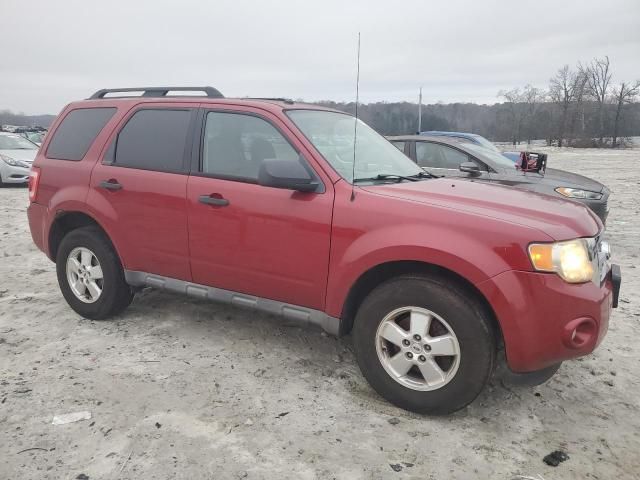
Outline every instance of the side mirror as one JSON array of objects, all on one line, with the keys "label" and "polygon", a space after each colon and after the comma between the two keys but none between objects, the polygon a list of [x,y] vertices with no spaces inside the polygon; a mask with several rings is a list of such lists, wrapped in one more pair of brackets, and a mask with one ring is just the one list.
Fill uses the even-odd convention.
[{"label": "side mirror", "polygon": [[460,164],[459,169],[461,172],[468,173],[474,175],[479,175],[480,173],[480,169],[478,165],[476,163],[472,162],[462,162],[464,163]]},{"label": "side mirror", "polygon": [[264,186],[300,191],[301,192],[313,192],[317,191],[319,184],[312,176],[300,161],[294,161],[274,159],[264,159],[259,169],[258,180],[258,184]]}]

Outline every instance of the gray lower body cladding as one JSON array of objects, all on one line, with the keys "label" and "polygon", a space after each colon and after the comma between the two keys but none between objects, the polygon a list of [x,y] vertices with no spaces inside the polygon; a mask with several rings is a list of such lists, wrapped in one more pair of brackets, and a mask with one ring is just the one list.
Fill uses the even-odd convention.
[{"label": "gray lower body cladding", "polygon": [[305,324],[318,326],[331,335],[338,336],[340,320],[318,310],[237,292],[193,283],[186,281],[138,271],[125,270],[125,278],[128,284],[135,287],[141,287],[146,286],[219,302],[236,306],[258,310],[276,315]]}]

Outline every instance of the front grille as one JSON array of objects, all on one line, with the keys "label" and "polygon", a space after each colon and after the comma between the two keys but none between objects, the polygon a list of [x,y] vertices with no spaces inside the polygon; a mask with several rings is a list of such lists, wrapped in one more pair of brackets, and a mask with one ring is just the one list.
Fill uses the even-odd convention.
[{"label": "front grille", "polygon": [[603,243],[606,241],[603,233],[599,233],[590,243],[589,241],[590,255],[594,271],[594,275],[593,279],[595,283],[602,284],[606,277],[610,268],[610,256],[606,248]]}]

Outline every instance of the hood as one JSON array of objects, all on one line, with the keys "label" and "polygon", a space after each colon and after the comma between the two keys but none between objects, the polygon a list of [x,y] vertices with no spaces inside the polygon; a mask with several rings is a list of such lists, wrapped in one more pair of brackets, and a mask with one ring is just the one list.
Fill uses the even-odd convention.
[{"label": "hood", "polygon": [[573,238],[594,236],[600,231],[600,225],[594,214],[582,204],[556,197],[494,184],[447,178],[440,178],[416,182],[362,186],[364,190],[374,194],[383,195],[464,212],[495,219],[536,229],[556,240],[565,240]]},{"label": "hood", "polygon": [[585,176],[557,169],[547,168],[544,174],[544,183],[550,182],[554,184],[554,187],[563,187],[580,188],[596,192],[602,192],[604,185],[596,181]]},{"label": "hood", "polygon": [[583,189],[600,193],[607,189],[603,184],[585,176],[557,169],[547,168],[544,174],[533,172],[523,172],[519,170],[507,168],[500,170],[499,174],[508,176],[508,180],[515,181],[515,184],[528,184],[532,186],[532,190],[538,185],[551,188],[541,188],[540,191],[545,192],[553,190],[558,187],[566,187]]},{"label": "hood", "polygon": [[33,150],[20,149],[15,150],[0,150],[0,154],[5,155],[12,158],[16,160],[20,160],[29,162],[33,162],[38,152],[37,148]]}]

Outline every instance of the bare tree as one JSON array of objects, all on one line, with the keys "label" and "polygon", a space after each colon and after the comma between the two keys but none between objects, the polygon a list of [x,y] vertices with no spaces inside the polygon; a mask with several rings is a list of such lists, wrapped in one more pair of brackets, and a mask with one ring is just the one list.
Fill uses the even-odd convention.
[{"label": "bare tree", "polygon": [[604,139],[604,108],[609,90],[609,86],[611,79],[610,64],[608,55],[601,59],[594,59],[584,70],[586,74],[587,81],[586,85],[589,92],[597,104],[597,111],[599,131],[599,141],[602,146]]},{"label": "bare tree", "polygon": [[498,92],[498,97],[503,98],[511,119],[511,140],[514,145],[519,144],[521,136],[522,122],[525,113],[522,104],[523,96],[518,87],[511,90],[502,90]]},{"label": "bare tree", "polygon": [[580,68],[577,70],[573,89],[574,103],[573,113],[570,116],[570,121],[567,136],[568,139],[575,139],[576,135],[576,122],[579,121],[579,136],[583,137],[585,134],[586,125],[585,98],[587,95],[587,76],[585,71]]},{"label": "bare tree", "polygon": [[557,71],[555,76],[550,79],[549,94],[553,102],[557,105],[560,112],[557,135],[558,139],[558,146],[562,147],[567,125],[567,121],[569,117],[569,112],[571,105],[575,98],[578,73],[572,71],[568,65],[566,65]]},{"label": "bare tree", "polygon": [[612,144],[612,148],[616,147],[619,130],[620,122],[622,120],[622,116],[624,105],[633,102],[635,98],[640,92],[640,81],[637,81],[632,84],[624,82],[621,83],[613,89],[613,96],[616,108],[615,113],[614,126]]},{"label": "bare tree", "polygon": [[534,131],[534,120],[538,105],[544,99],[544,92],[537,88],[527,84],[524,88],[521,98],[521,102],[523,103],[523,121],[528,145],[530,145]]}]

